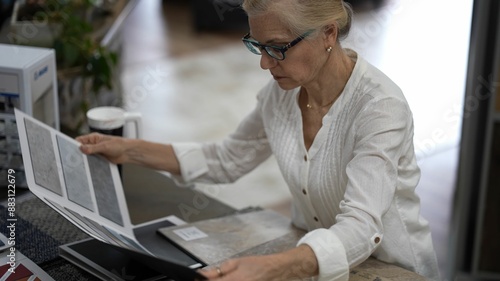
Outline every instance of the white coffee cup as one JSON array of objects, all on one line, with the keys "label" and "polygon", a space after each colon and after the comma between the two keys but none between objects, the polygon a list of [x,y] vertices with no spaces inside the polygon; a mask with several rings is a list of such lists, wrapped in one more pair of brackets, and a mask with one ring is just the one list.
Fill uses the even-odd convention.
[{"label": "white coffee cup", "polygon": [[135,128],[136,138],[141,138],[141,121],[142,117],[140,113],[136,112],[128,112],[122,108],[110,106],[103,106],[101,107],[96,107],[89,110],[86,115],[89,128],[91,132],[97,132],[110,135],[123,136],[123,131],[124,127],[127,122],[132,122],[135,124]]}]

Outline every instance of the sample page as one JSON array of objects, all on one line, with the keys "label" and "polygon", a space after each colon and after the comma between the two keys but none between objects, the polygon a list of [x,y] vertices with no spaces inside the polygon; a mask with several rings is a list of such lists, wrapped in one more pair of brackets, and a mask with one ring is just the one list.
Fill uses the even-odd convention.
[{"label": "sample page", "polygon": [[130,219],[123,189],[117,166],[99,156],[92,155],[88,156],[80,152],[79,148],[80,144],[75,140],[16,109],[16,121],[29,190],[73,223],[96,239],[122,247],[147,252],[134,237],[133,226]]}]

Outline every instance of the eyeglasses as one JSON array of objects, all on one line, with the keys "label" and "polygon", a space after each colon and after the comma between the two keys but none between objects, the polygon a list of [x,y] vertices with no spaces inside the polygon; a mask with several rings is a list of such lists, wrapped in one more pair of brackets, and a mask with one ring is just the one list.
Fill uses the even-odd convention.
[{"label": "eyeglasses", "polygon": [[312,30],[310,30],[284,46],[281,47],[277,46],[266,45],[262,44],[257,41],[250,39],[250,33],[246,34],[242,39],[243,42],[250,52],[258,55],[262,55],[262,50],[264,50],[268,55],[277,60],[285,60],[285,52],[297,44],[312,33]]}]

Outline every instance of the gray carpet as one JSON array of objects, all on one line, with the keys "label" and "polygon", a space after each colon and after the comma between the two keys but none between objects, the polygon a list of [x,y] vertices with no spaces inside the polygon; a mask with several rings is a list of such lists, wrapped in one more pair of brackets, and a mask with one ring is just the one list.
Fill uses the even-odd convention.
[{"label": "gray carpet", "polygon": [[[91,281],[100,280],[95,277],[81,270],[59,257],[59,246],[71,242],[77,241],[89,237],[87,235],[72,224],[37,198],[32,197],[16,204],[16,209],[15,213],[17,218],[15,235],[16,243],[16,250],[20,252],[37,264],[51,276],[55,281],[71,281],[76,280]],[[4,206],[0,206],[0,225],[7,225],[7,210]],[[7,236],[8,229],[5,227],[1,227],[0,232]]]}]

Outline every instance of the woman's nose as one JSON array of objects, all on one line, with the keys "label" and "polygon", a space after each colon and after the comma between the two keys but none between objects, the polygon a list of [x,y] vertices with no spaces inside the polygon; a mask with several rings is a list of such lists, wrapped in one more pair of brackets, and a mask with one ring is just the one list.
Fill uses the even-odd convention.
[{"label": "woman's nose", "polygon": [[277,60],[273,58],[266,52],[263,51],[261,55],[260,65],[263,70],[267,70],[273,67],[277,64]]}]

